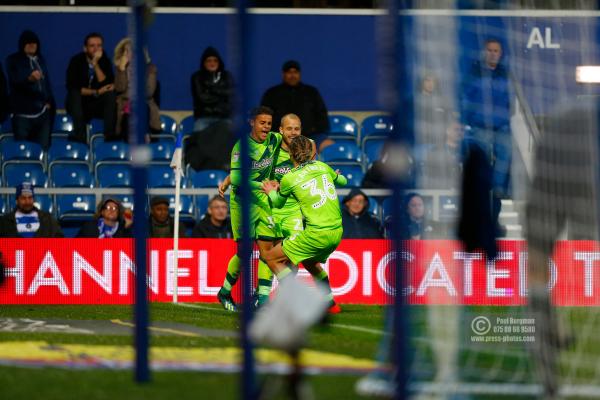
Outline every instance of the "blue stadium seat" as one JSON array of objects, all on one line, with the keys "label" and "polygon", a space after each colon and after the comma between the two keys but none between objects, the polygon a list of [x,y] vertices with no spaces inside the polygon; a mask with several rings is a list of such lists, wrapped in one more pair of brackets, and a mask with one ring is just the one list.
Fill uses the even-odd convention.
[{"label": "blue stadium seat", "polygon": [[196,188],[215,188],[227,177],[228,173],[222,170],[205,170],[195,171],[189,167],[187,174],[189,182],[189,186]]},{"label": "blue stadium seat", "polygon": [[160,114],[161,131],[165,133],[175,135],[177,131],[177,124],[175,120],[171,117],[167,115],[163,114]]},{"label": "blue stadium seat", "polygon": [[134,208],[134,200],[133,195],[112,195],[111,193],[110,197],[120,201],[123,207],[126,208],[133,210]]},{"label": "blue stadium seat", "polygon": [[22,141],[4,140],[2,143],[3,162],[14,160],[23,160],[34,161],[42,163],[44,154],[40,145],[36,143],[27,141]]},{"label": "blue stadium seat", "polygon": [[387,137],[394,129],[393,125],[393,121],[391,117],[386,115],[374,115],[364,119],[361,125],[361,129],[360,133],[361,141],[370,136],[374,136]]},{"label": "blue stadium seat", "polygon": [[96,180],[99,187],[107,188],[108,187],[132,187],[132,175],[130,163],[116,162],[101,162],[96,165]]},{"label": "blue stadium seat", "polygon": [[363,150],[366,167],[368,168],[372,163],[380,158],[381,150],[385,142],[384,139],[373,138],[370,140],[365,140],[363,143]]},{"label": "blue stadium seat", "polygon": [[364,175],[361,165],[355,165],[341,164],[331,163],[330,165],[334,170],[339,169],[341,174],[349,181],[346,187],[360,187],[363,179]]},{"label": "blue stadium seat", "polygon": [[12,123],[11,118],[6,118],[4,122],[0,125],[0,133],[12,133]]},{"label": "blue stadium seat", "polygon": [[[2,145],[4,141],[14,141],[14,137],[13,133],[1,133],[0,131],[0,146]],[[0,151],[0,159],[2,158],[2,154]]]},{"label": "blue stadium seat", "polygon": [[[148,187],[154,188],[173,187],[175,186],[175,175],[174,171],[170,166],[166,165],[150,165],[148,168]],[[182,187],[185,187],[185,179],[182,179]]]},{"label": "blue stadium seat", "polygon": [[54,133],[67,133],[73,131],[73,123],[72,119],[70,115],[61,113],[57,113],[54,120],[52,131]]},{"label": "blue stadium seat", "polygon": [[327,163],[334,162],[349,162],[360,163],[362,160],[362,153],[359,147],[354,143],[350,141],[339,141],[323,149],[320,154],[320,160]]},{"label": "blue stadium seat", "polygon": [[192,133],[194,129],[193,129],[195,121],[194,117],[193,115],[189,115],[181,120],[178,126],[178,132],[182,132],[183,135],[188,135]]},{"label": "blue stadium seat", "polygon": [[439,198],[439,220],[445,222],[452,221],[456,221],[458,216],[459,208],[460,201],[458,195],[441,195]]},{"label": "blue stadium seat", "polygon": [[[180,207],[179,211],[180,215],[180,221],[187,224],[193,224],[195,221],[195,207],[193,197],[188,195],[180,195]],[[169,210],[171,215],[174,215],[175,209],[175,195],[165,196],[169,201]]]},{"label": "blue stadium seat", "polygon": [[[38,194],[36,193],[34,197],[34,205],[39,209],[50,213],[54,213],[55,209],[53,200],[51,195],[45,194]],[[12,206],[16,202],[14,193],[8,196],[8,204]]]},{"label": "blue stadium seat", "polygon": [[97,164],[98,162],[111,161],[130,161],[130,148],[128,143],[120,142],[106,142],[98,140],[94,140],[93,147],[94,159],[94,163]]},{"label": "blue stadium seat", "polygon": [[87,187],[89,188],[94,187],[94,180],[90,172],[87,164],[76,162],[53,162],[49,170],[50,181],[53,187]]},{"label": "blue stadium seat", "polygon": [[159,161],[170,162],[173,156],[173,153],[175,149],[175,144],[172,142],[157,142],[149,144],[152,154],[152,161]]},{"label": "blue stadium seat", "polygon": [[48,179],[44,170],[41,164],[36,162],[31,163],[27,162],[11,161],[4,164],[2,170],[3,182],[6,187],[14,187],[23,182],[30,182],[37,187],[47,187]]},{"label": "blue stadium seat", "polygon": [[92,218],[96,208],[95,203],[95,195],[86,195],[60,194],[56,196],[56,200],[57,216],[60,221],[82,221]]},{"label": "blue stadium seat", "polygon": [[330,127],[328,136],[331,138],[351,138],[356,141],[358,137],[358,126],[355,120],[345,115],[332,114],[328,116]]},{"label": "blue stadium seat", "polygon": [[206,213],[210,196],[208,195],[196,195],[195,198],[197,215],[196,216],[198,220],[202,218],[202,216]]},{"label": "blue stadium seat", "polygon": [[104,131],[104,121],[100,119],[92,119],[89,124],[88,127],[88,131],[90,136],[96,134],[103,133]]},{"label": "blue stadium seat", "polygon": [[88,146],[82,143],[68,141],[66,140],[54,140],[48,152],[48,162],[49,164],[55,161],[63,161],[67,160],[89,162],[90,160],[90,152]]}]

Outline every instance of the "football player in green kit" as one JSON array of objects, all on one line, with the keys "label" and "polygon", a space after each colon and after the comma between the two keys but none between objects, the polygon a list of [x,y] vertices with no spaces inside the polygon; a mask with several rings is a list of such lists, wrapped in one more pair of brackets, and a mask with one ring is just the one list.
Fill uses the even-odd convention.
[{"label": "football player in green kit", "polygon": [[[272,178],[274,162],[280,150],[282,139],[281,133],[271,131],[273,111],[267,107],[261,106],[251,112],[250,125],[252,129],[249,138],[250,156],[252,164],[250,174],[251,195],[250,232],[251,238],[256,240],[261,256],[267,250],[272,248],[277,237],[276,227],[271,212],[271,208],[267,196],[261,189],[261,182]],[[230,211],[234,240],[239,241],[241,237],[241,206],[238,192],[238,188],[241,183],[241,170],[240,141],[238,140],[231,153],[231,172],[229,177],[232,187],[230,203]],[[216,296],[226,310],[231,311],[238,311],[231,295],[232,286],[237,282],[240,274],[241,260],[237,253],[229,260],[227,272],[223,285]],[[259,275],[265,275],[268,268],[266,264],[259,259]]]},{"label": "football player in green kit", "polygon": [[[289,146],[293,138],[301,135],[301,122],[299,117],[294,114],[288,114],[281,118],[280,131],[283,142],[275,164],[273,177],[276,181],[280,182],[283,176],[294,167],[293,163],[289,155]],[[289,199],[282,208],[273,208],[272,212],[279,236],[282,238],[288,237],[303,230],[303,217],[298,204],[294,199]],[[259,271],[256,301],[256,306],[261,306],[267,303],[269,299],[269,295],[271,291],[273,274],[270,270]],[[311,140],[313,150],[312,155],[313,159],[316,154],[316,144]]]},{"label": "football player in green kit", "polygon": [[[273,208],[282,208],[288,198],[295,198],[299,204],[305,223],[305,229],[286,238],[263,255],[269,267],[281,281],[293,273],[292,266],[301,263],[316,279],[330,288],[327,274],[320,264],[326,261],[340,243],[343,231],[340,207],[335,186],[344,186],[348,181],[326,164],[313,159],[313,146],[310,140],[303,136],[298,136],[291,141],[289,152],[295,168],[283,176],[280,183],[273,181],[264,181],[262,187],[272,202]],[[332,307],[336,307],[331,292],[329,288],[329,296]]]}]

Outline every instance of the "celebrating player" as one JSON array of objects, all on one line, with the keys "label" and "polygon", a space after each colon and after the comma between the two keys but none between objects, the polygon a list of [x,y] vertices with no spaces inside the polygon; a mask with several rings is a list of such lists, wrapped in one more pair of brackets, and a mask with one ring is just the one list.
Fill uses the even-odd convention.
[{"label": "celebrating player", "polygon": [[[249,144],[249,152],[252,163],[250,174],[251,195],[250,228],[250,237],[256,240],[261,256],[267,250],[271,249],[277,236],[268,198],[261,188],[261,182],[270,179],[273,171],[273,162],[277,157],[281,147],[282,137],[280,133],[271,132],[273,110],[267,107],[262,106],[252,110],[250,122],[251,129]],[[230,179],[232,186],[232,192],[230,202],[230,211],[233,234],[236,241],[241,240],[241,205],[238,191],[241,183],[241,171],[240,140],[234,146],[231,155],[231,168]],[[229,260],[227,272],[223,285],[217,295],[218,300],[227,311],[237,311],[236,305],[231,295],[231,290],[239,278],[241,261],[237,253]],[[259,259],[259,276],[268,274],[268,267]]]},{"label": "celebrating player", "polygon": [[[290,155],[294,165],[294,169],[284,175],[279,185],[276,181],[265,181],[262,185],[263,190],[267,193],[275,208],[282,208],[289,197],[295,198],[299,204],[305,223],[305,229],[286,238],[270,250],[265,252],[264,256],[269,267],[276,275],[280,281],[292,273],[292,266],[300,263],[315,277],[329,288],[329,280],[327,274],[319,263],[325,262],[340,243],[343,231],[342,226],[341,213],[335,185],[344,186],[347,182],[346,178],[336,172],[326,164],[319,161],[312,160],[313,146],[310,140],[303,136],[298,136],[290,142]],[[332,306],[335,306],[330,289],[329,296]]]}]

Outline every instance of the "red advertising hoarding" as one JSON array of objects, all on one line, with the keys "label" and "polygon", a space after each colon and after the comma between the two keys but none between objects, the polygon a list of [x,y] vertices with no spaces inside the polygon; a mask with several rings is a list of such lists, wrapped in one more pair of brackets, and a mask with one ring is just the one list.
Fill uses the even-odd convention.
[{"label": "red advertising hoarding", "polygon": [[[131,239],[3,239],[0,243],[0,251],[8,268],[6,284],[0,288],[0,304],[130,304],[133,300],[133,285],[135,268]],[[495,261],[487,261],[481,253],[468,253],[462,250],[460,243],[452,241],[409,241],[401,254],[407,273],[407,286],[401,290],[411,304],[523,305],[527,297],[527,253],[525,241],[499,241],[500,251]],[[371,304],[385,304],[394,290],[389,268],[393,257],[388,242],[383,240],[344,240],[325,264],[336,300],[340,303]],[[548,284],[557,305],[568,306],[600,305],[600,258],[600,245],[592,241],[563,241],[557,243],[554,255],[549,263],[550,279]],[[218,239],[182,239],[179,246],[178,293],[180,302],[216,302],[215,296],[224,278],[228,262],[235,250],[234,241]],[[172,239],[153,239],[148,242],[148,286],[151,301],[173,301],[173,260]],[[299,276],[309,276],[302,269]]]}]

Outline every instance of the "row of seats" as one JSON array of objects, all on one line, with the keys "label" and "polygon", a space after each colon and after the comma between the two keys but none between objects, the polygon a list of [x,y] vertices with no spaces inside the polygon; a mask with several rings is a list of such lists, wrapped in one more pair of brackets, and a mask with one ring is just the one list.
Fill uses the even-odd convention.
[{"label": "row of seats", "polygon": [[[5,161],[2,165],[2,182],[4,186],[13,187],[24,181],[30,181],[37,187],[99,187],[108,188],[133,187],[133,181],[131,163],[127,160],[104,160],[96,162],[91,170],[87,161],[73,160],[53,160],[46,169],[43,162],[36,160],[13,160]],[[227,172],[219,170],[207,170],[195,171],[188,167],[182,180],[181,187],[200,188],[215,187],[227,176]],[[151,162],[147,165],[148,187],[153,188],[169,188],[175,186],[175,172],[169,165],[169,160]],[[339,169],[348,180],[351,187],[357,187],[361,185],[364,174],[361,166],[343,162],[338,164],[331,163],[332,167]]]},{"label": "row of seats", "polygon": [[[371,136],[388,136],[393,130],[393,122],[390,116],[384,115],[373,115],[364,119],[360,125],[352,118],[348,116],[340,114],[331,114],[329,117],[330,128],[329,135],[342,138],[352,138],[358,143]],[[160,118],[162,132],[167,134],[174,135],[180,132],[184,135],[192,134],[195,120],[192,114],[185,117],[178,123],[171,117],[161,113]],[[73,123],[72,119],[68,114],[57,113],[52,130],[53,133],[67,133],[73,131]],[[88,125],[88,132],[90,136],[98,133],[102,133],[104,129],[102,120],[96,119],[92,119]],[[10,119],[6,119],[0,127],[0,133],[10,133],[12,128]]]},{"label": "row of seats", "polygon": [[[74,194],[62,194],[58,195],[36,194],[35,201],[38,208],[52,213],[62,224],[77,223],[92,218],[96,208],[95,203],[97,197],[93,194],[88,195]],[[458,199],[456,195],[442,195],[436,198],[425,195],[423,197],[428,220],[451,221],[457,217]],[[180,214],[182,223],[192,225],[206,213],[208,202],[211,196],[207,195],[181,195]],[[369,211],[383,222],[391,213],[391,197],[369,197]],[[0,196],[0,214],[6,213],[14,207],[15,201],[15,195]],[[133,209],[133,195],[110,195],[122,202],[125,208]],[[167,195],[171,211],[173,215],[175,208],[175,195]],[[439,201],[438,206],[439,210],[438,215],[433,216],[434,201]],[[340,204],[344,196],[339,195]],[[149,207],[146,203],[146,214]],[[229,202],[229,195],[225,199]]]}]

